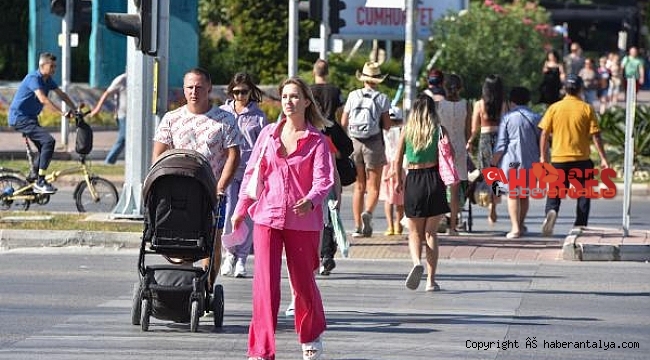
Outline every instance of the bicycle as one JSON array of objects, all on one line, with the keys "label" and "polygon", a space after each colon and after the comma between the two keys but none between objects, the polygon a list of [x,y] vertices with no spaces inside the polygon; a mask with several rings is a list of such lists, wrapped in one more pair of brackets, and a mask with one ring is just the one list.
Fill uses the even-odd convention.
[{"label": "bicycle", "polygon": [[[80,173],[84,178],[76,185],[73,195],[78,212],[111,212],[119,200],[116,186],[110,181],[90,172],[90,167],[87,163],[85,154],[79,153],[79,164],[61,170],[53,171],[45,176],[46,182],[55,183],[58,178]],[[49,194],[35,193],[34,188],[35,182],[18,170],[2,167],[0,173],[0,210],[8,210],[13,207],[27,211],[32,203],[45,206],[50,201],[50,197],[57,193]],[[28,138],[23,135],[26,148],[27,160],[31,169],[33,162],[34,151]],[[84,116],[89,114],[78,109],[73,114],[77,128],[84,122]]]}]

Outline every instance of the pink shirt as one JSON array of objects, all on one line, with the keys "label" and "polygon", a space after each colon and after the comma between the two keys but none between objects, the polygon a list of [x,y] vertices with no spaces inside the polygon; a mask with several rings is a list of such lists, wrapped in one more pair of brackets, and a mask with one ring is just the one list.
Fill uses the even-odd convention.
[{"label": "pink shirt", "polygon": [[[234,213],[243,216],[247,209],[254,223],[277,229],[285,229],[307,231],[321,231],[323,227],[323,219],[322,204],[334,182],[332,158],[327,142],[324,137],[316,128],[309,124],[305,136],[299,140],[295,151],[286,157],[280,155],[281,142],[280,137],[282,126],[287,120],[282,120],[279,124],[266,126],[262,131],[254,147],[244,174],[238,201]],[[268,138],[268,143],[261,162],[260,174],[264,184],[262,192],[257,202],[251,199],[244,193],[264,143]],[[314,206],[313,210],[302,216],[295,215],[292,209],[296,202],[304,197],[310,200]]]}]

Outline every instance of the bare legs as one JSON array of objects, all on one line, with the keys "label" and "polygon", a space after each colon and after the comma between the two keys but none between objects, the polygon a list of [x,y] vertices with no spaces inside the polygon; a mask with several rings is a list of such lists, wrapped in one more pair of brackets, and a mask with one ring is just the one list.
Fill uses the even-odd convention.
[{"label": "bare legs", "polygon": [[521,236],[524,232],[525,227],[524,223],[529,207],[529,198],[510,198],[509,196],[507,200],[508,204],[508,211],[511,223],[511,230],[506,236],[509,238],[515,238]]},{"label": "bare legs", "polygon": [[352,208],[355,225],[357,229],[361,229],[362,226],[361,213],[365,211],[372,214],[378,202],[380,182],[381,180],[381,170],[373,169],[364,169],[357,165],[357,180],[355,183]]},{"label": "bare legs", "polygon": [[439,254],[439,247],[437,239],[437,229],[443,215],[433,216],[435,217],[423,218],[409,218],[409,250],[414,267],[421,264],[422,243],[426,244],[425,252],[427,271],[427,289],[433,288],[435,281],[435,276]]},{"label": "bare legs", "polygon": [[404,215],[404,206],[391,204],[386,200],[384,203],[384,209],[388,227],[387,231],[385,235],[398,235],[402,233],[402,226],[400,222]]},{"label": "bare legs", "polygon": [[460,184],[455,184],[450,186],[450,193],[451,197],[450,202],[450,213],[449,234],[455,234],[457,227],[458,217],[460,206],[460,197],[459,199],[460,192]]}]

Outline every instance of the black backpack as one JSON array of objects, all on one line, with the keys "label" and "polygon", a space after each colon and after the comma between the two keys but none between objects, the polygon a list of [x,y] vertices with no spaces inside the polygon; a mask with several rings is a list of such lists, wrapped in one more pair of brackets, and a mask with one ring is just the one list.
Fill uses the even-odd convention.
[{"label": "black backpack", "polygon": [[345,132],[341,125],[335,121],[333,121],[333,125],[325,128],[324,133],[325,135],[329,136],[339,152],[341,157],[336,159],[336,166],[338,171],[342,186],[347,186],[353,184],[356,180],[356,167],[353,161],[349,157],[353,151],[353,145],[352,141]]},{"label": "black backpack", "polygon": [[92,151],[93,143],[93,132],[91,127],[81,117],[77,117],[75,121],[76,123],[76,137],[75,150],[78,154],[83,155],[87,155]]}]

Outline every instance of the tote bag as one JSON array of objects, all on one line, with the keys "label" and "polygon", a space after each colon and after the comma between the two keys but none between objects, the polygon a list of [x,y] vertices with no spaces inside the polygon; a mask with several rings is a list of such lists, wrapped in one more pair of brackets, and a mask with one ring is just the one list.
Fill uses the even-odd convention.
[{"label": "tote bag", "polygon": [[442,125],[439,129],[438,158],[439,172],[443,181],[447,186],[456,184],[460,182],[459,174],[454,164],[453,153],[448,136],[443,136],[443,129]]},{"label": "tote bag", "polygon": [[264,142],[264,143],[257,160],[252,174],[247,184],[245,191],[246,195],[251,199],[258,200],[261,193],[263,189],[263,180],[260,174],[261,162],[263,158],[269,141],[270,135],[268,135]]}]

